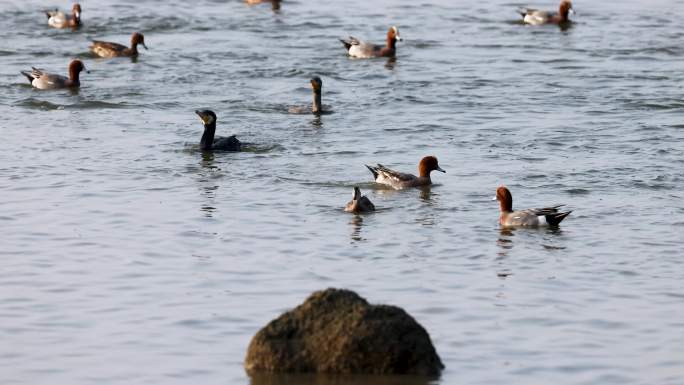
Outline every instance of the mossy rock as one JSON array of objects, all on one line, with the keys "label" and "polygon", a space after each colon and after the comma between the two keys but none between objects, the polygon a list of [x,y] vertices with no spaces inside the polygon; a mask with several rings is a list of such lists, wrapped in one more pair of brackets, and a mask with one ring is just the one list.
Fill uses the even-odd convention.
[{"label": "mossy rock", "polygon": [[359,374],[407,374],[437,376],[444,367],[425,329],[403,310],[395,306],[381,305],[372,305],[353,291],[338,289],[329,289],[313,293],[303,304],[273,320],[254,336],[249,346],[244,368],[250,373],[266,372]]}]

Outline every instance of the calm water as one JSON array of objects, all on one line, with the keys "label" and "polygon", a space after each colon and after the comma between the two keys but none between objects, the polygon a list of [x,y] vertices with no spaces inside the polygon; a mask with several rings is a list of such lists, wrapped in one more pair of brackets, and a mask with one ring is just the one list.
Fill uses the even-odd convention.
[{"label": "calm water", "polygon": [[[0,131],[0,384],[250,384],[241,364],[251,335],[279,313],[300,303],[311,291],[331,286],[352,288],[372,302],[401,305],[427,328],[447,368],[438,384],[683,384],[684,372],[684,204],[684,72],[684,1],[576,1],[576,24],[566,32],[554,27],[529,28],[517,23],[516,7],[525,2],[463,0],[405,1],[285,2],[277,14],[267,5],[249,7],[239,1],[83,1],[84,28],[77,32],[46,29],[41,9],[69,3],[7,0],[0,2]],[[518,208],[565,202],[574,211],[559,230],[500,231],[497,204],[489,200],[502,182],[511,188]],[[432,189],[390,192],[373,185],[364,163],[381,163],[413,173],[421,156],[435,154],[448,174],[435,173]],[[19,72],[33,65],[63,73],[71,57],[81,57],[92,73],[83,75],[81,92],[32,90]],[[391,24],[397,24],[403,37],[396,62],[348,59],[337,39],[351,34],[380,42]],[[219,116],[218,135],[234,134],[251,144],[246,152],[203,155],[195,149],[203,128],[193,110],[213,108]],[[86,54],[90,38],[127,42],[133,30],[144,32],[149,49],[137,60],[94,60]],[[286,114],[288,106],[310,104],[309,77],[316,73],[324,79],[324,100],[336,113],[319,117]],[[355,217],[341,211],[357,183],[382,211]],[[556,0],[526,4],[556,8]]]}]

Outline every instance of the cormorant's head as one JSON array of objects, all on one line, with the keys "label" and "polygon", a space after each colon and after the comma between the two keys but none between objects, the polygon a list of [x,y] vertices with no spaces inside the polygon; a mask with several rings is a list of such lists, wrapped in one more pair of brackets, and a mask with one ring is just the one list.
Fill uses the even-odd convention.
[{"label": "cormorant's head", "polygon": [[216,116],[214,112],[210,110],[196,110],[195,112],[200,118],[204,125],[208,125],[212,124],[216,122]]},{"label": "cormorant's head", "polygon": [[320,77],[316,76],[315,76],[311,78],[310,82],[313,89],[316,93],[320,93],[322,88],[322,81]]}]

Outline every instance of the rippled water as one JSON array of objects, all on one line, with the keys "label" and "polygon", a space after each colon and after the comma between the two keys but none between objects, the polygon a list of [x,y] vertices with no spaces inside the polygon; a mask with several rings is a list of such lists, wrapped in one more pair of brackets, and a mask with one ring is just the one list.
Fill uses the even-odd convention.
[{"label": "rippled water", "polygon": [[[576,23],[569,29],[521,26],[514,11],[520,5],[556,7],[555,0],[528,4],[505,1],[371,1],[323,2],[285,1],[277,13],[268,5],[248,6],[239,1],[83,1],[84,28],[77,32],[46,29],[42,8],[59,5],[33,1],[6,0],[1,3],[0,54],[0,230],[0,382],[4,384],[249,384],[241,364],[250,338],[267,321],[304,300],[311,291],[331,286],[352,288],[372,302],[401,305],[427,328],[447,368],[438,384],[681,384],[684,377],[684,275],[682,267],[684,196],[683,1],[575,1]],[[511,188],[517,208],[564,202],[575,212],[556,230],[501,231],[497,224],[498,206],[489,200],[502,182]],[[435,154],[447,173],[435,175],[432,189],[392,192],[375,187],[363,163],[379,163],[413,172],[420,157]],[[32,90],[18,71],[35,66],[64,73],[71,57],[81,57],[92,72],[84,75],[80,92]],[[396,60],[349,60],[337,40],[350,34],[380,42],[391,24],[398,25],[403,37]],[[247,152],[204,155],[196,150],[202,128],[193,110],[213,108],[219,116],[218,135],[233,134],[250,144]],[[86,53],[90,38],[127,42],[133,30],[144,32],[149,49],[136,60],[95,60]],[[319,117],[286,114],[289,106],[310,104],[309,77],[316,73],[324,79],[324,101],[335,113]],[[381,211],[357,217],[341,211],[358,183]]]}]

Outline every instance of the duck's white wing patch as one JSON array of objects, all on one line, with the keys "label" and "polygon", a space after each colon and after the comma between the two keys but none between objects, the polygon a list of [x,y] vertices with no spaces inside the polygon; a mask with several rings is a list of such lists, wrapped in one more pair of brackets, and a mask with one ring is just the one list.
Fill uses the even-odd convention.
[{"label": "duck's white wing patch", "polygon": [[48,24],[52,26],[59,26],[65,23],[66,21],[66,15],[62,12],[54,12],[50,14],[50,17],[48,21]]},{"label": "duck's white wing patch", "polygon": [[537,11],[531,11],[533,12],[528,12],[524,17],[523,21],[526,23],[536,25],[545,23],[548,20],[549,16],[547,12]]},{"label": "duck's white wing patch", "polygon": [[372,57],[373,45],[369,43],[355,39],[352,43],[352,45],[349,49],[349,55],[354,57],[361,58],[367,58]]}]

